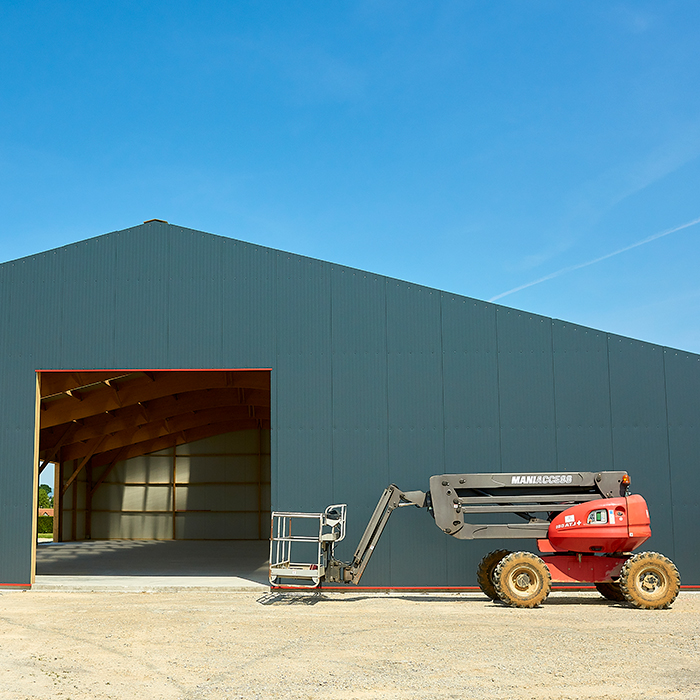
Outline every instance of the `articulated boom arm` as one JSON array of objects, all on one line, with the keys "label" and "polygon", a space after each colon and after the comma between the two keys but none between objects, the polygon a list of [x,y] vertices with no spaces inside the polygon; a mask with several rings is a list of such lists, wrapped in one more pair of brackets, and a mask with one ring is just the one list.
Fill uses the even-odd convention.
[{"label": "articulated boom arm", "polygon": [[351,562],[347,564],[333,560],[329,563],[326,575],[326,580],[332,582],[351,582],[357,584],[360,580],[386,525],[391,514],[396,508],[408,506],[424,507],[426,502],[426,494],[421,491],[402,492],[396,485],[392,484],[384,490],[359,542]]},{"label": "articulated boom arm", "polygon": [[[567,510],[572,505],[602,498],[620,497],[626,494],[629,477],[623,470],[602,472],[510,473],[448,474],[431,476],[430,481],[430,497],[436,525],[444,532],[458,539],[537,539],[546,537],[552,514]],[[518,516],[523,522],[481,523],[469,523],[470,515],[488,514],[510,515]],[[550,517],[537,517],[538,512]]]}]

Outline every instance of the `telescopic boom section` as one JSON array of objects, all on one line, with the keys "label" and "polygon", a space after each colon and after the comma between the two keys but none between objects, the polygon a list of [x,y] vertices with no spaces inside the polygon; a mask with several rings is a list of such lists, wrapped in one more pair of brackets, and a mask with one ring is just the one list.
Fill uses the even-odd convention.
[{"label": "telescopic boom section", "polygon": [[326,580],[333,582],[350,582],[358,584],[366,568],[391,514],[396,508],[408,506],[424,507],[426,503],[426,494],[422,491],[403,492],[393,483],[384,490],[369,521],[353,556],[352,562],[348,564],[334,561],[329,564]]}]

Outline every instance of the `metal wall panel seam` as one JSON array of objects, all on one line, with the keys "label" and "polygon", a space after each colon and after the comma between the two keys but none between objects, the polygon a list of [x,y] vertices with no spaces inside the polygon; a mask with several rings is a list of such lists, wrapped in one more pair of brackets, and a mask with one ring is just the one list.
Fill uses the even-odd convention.
[{"label": "metal wall panel seam", "polygon": [[[385,451],[387,470],[387,477],[390,477],[389,468],[390,438],[389,439],[390,419],[390,414],[389,407],[390,403],[389,390],[389,343],[388,292],[389,278],[384,277],[384,323],[385,345],[385,385],[386,417]],[[387,550],[389,563],[388,568],[388,572],[389,582],[393,581],[393,558],[391,548],[391,537],[385,537],[386,542],[384,546]]]},{"label": "metal wall panel seam", "polygon": [[445,351],[444,340],[443,311],[443,304],[444,292],[441,292],[438,298],[439,302],[439,316],[440,338],[440,372],[441,394],[441,399],[442,419],[441,417],[443,450],[442,459],[442,473],[447,473],[446,462],[446,454],[447,450],[446,437],[445,408],[445,384],[444,361],[444,355]]},{"label": "metal wall panel seam", "polygon": [[[445,407],[445,385],[444,362],[444,339],[443,316],[443,299],[444,293],[441,292],[438,297],[439,322],[440,334],[439,338],[440,346],[440,376],[441,402],[440,402],[442,414],[441,418],[442,434],[442,473],[446,473],[446,449],[447,451],[446,438]],[[443,562],[443,572],[444,580],[448,582],[450,573],[449,560],[449,550],[446,550],[446,554]]]},{"label": "metal wall panel seam", "polygon": [[[279,499],[279,462],[277,458],[278,452],[279,405],[279,385],[278,378],[279,352],[278,333],[274,333],[274,344],[273,353],[275,364],[271,373],[271,407],[275,407],[271,415],[271,510],[273,511],[278,507]],[[280,251],[273,256],[274,269],[272,276],[273,283],[272,312],[276,327],[279,311],[278,297],[279,293],[279,277],[281,268],[279,264]]]},{"label": "metal wall panel seam", "polygon": [[[270,401],[271,406],[270,427],[271,432],[270,437],[270,504],[271,512],[275,510],[279,501],[279,472],[278,449],[278,427],[279,423],[278,402],[278,375],[277,364],[279,353],[279,333],[273,333],[273,344],[272,355],[275,363],[270,373],[270,390],[271,394]],[[273,286],[271,301],[272,306],[271,313],[276,322],[278,315],[278,298],[279,288],[278,281],[279,275],[278,254],[271,258],[272,272],[271,277]]]},{"label": "metal wall panel seam", "polygon": [[[60,292],[59,296],[61,300],[60,307],[60,335],[59,353],[58,357],[60,358],[64,357],[64,344],[65,322],[65,305],[64,300],[65,294],[63,285],[60,285]],[[65,273],[61,264],[59,267],[61,275],[62,279]]]},{"label": "metal wall panel seam", "polygon": [[[649,505],[653,521],[652,538],[646,546],[656,549],[671,550],[671,523],[668,517],[658,517],[672,507],[670,488],[670,457],[668,451],[666,429],[663,424],[666,419],[664,387],[664,368],[659,346],[627,338],[619,338],[617,352],[611,352],[611,390],[617,436],[615,448],[616,468],[626,470],[633,474],[633,485],[636,491],[645,495]],[[660,467],[666,461],[662,480]]]},{"label": "metal wall panel seam", "polygon": [[[328,265],[321,262],[289,256],[280,257],[278,275],[278,319],[280,336],[278,350],[278,452],[286,458],[278,473],[280,503],[290,504],[282,507],[316,511],[329,503],[332,497],[329,467],[331,459],[328,429],[330,417],[329,394],[330,280]],[[315,488],[309,489],[307,484],[315,483]]]},{"label": "metal wall panel seam", "polygon": [[168,236],[166,241],[167,276],[165,281],[166,291],[165,299],[166,315],[165,341],[166,345],[165,352],[168,359],[168,364],[171,364],[171,349],[170,345],[171,333],[171,323],[172,319],[170,299],[170,283],[171,279],[170,272],[172,268],[172,249],[170,236]]},{"label": "metal wall panel seam", "polygon": [[222,335],[221,317],[216,306],[222,306],[221,283],[223,274],[222,265],[222,240],[176,227],[169,230],[170,260],[168,268],[170,280],[169,304],[171,309],[169,335],[170,360],[173,366],[184,367],[225,367],[222,357],[216,350],[222,346],[219,339]]},{"label": "metal wall panel seam", "polygon": [[[117,284],[116,282],[112,291],[112,296],[113,318],[116,317],[117,311]],[[116,271],[117,269],[117,242],[116,239],[112,251],[112,269]],[[116,347],[117,325],[112,322],[112,346],[113,352]],[[114,354],[113,357],[116,366],[117,363],[117,358]]]},{"label": "metal wall panel seam", "polygon": [[[224,299],[225,295],[225,272],[223,262],[219,279],[219,296],[221,301],[220,310],[220,327],[221,331],[220,336],[220,352],[219,354],[222,359],[226,358],[225,335],[225,325],[226,319]],[[233,247],[236,248],[236,243],[233,243]],[[223,254],[222,256],[222,262],[223,260]]]},{"label": "metal wall panel seam", "polygon": [[[64,337],[60,364],[94,370],[99,355],[99,366],[114,366],[114,328],[111,322],[115,314],[115,292],[116,282],[114,260],[116,238],[104,237],[78,247],[71,265],[65,254],[61,258],[64,274],[61,284],[62,308],[69,310],[73,318],[79,318],[78,323],[67,329],[62,326],[61,331]],[[94,348],[99,348],[99,353],[95,352]]]},{"label": "metal wall panel seam", "polygon": [[334,349],[333,304],[333,277],[335,273],[335,268],[331,264],[329,278],[329,324],[330,346],[329,351],[330,391],[330,475],[331,491],[333,495],[333,500],[336,501],[335,494],[335,454],[334,450],[335,434],[334,376]]},{"label": "metal wall panel seam", "polygon": [[607,353],[605,334],[556,320],[552,326],[554,347],[555,393],[558,428],[558,443],[559,467],[567,471],[598,469],[611,470],[610,459],[611,453]]},{"label": "metal wall panel seam", "polygon": [[663,346],[662,353],[664,392],[664,398],[666,445],[668,460],[668,466],[669,472],[668,476],[670,495],[670,507],[671,543],[672,551],[670,556],[675,560],[675,514],[673,492],[673,470],[670,441],[670,428],[669,423],[668,400],[667,377],[666,358],[667,348]]},{"label": "metal wall panel seam", "polygon": [[555,422],[553,398],[551,392],[551,360],[547,361],[547,354],[552,352],[550,342],[546,335],[551,332],[548,318],[514,310],[499,314],[501,416],[503,469],[507,472],[516,470],[539,471],[552,467],[556,460],[552,433]]},{"label": "metal wall panel seam", "polygon": [[495,306],[496,343],[496,372],[497,394],[498,426],[498,436],[499,452],[498,456],[499,462],[499,469],[502,474],[503,471],[503,455],[502,432],[501,390],[500,363],[500,340],[499,323],[498,321],[502,306]]},{"label": "metal wall panel seam", "polygon": [[[347,502],[351,508],[346,539],[339,549],[341,558],[351,556],[351,550],[344,555],[343,550],[356,544],[380,494],[389,482],[386,466],[386,401],[384,391],[386,372],[386,357],[384,319],[384,279],[380,276],[357,272],[335,264],[332,277],[333,411],[333,502]],[[366,575],[380,583],[388,580],[387,559],[383,544],[390,540],[384,537]]]},{"label": "metal wall panel seam", "polygon": [[610,343],[611,335],[606,333],[606,349],[607,365],[608,387],[609,414],[610,418],[611,462],[612,470],[615,470],[615,436],[613,412],[612,397],[611,369],[610,352]]},{"label": "metal wall panel seam", "polygon": [[554,341],[554,319],[550,319],[550,341],[551,363],[551,374],[552,380],[551,384],[553,408],[554,408],[554,422],[553,429],[554,439],[555,469],[561,471],[558,435],[558,420],[556,390],[555,356]]}]

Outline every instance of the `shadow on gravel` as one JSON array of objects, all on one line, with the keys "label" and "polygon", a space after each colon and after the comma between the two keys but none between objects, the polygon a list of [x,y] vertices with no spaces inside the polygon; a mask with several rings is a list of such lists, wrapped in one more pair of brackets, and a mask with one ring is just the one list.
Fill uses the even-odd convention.
[{"label": "shadow on gravel", "polygon": [[[498,601],[493,601],[480,596],[469,596],[429,594],[423,595],[393,595],[379,594],[375,595],[351,594],[336,594],[328,596],[319,591],[312,593],[303,593],[291,592],[272,592],[257,599],[257,603],[264,605],[315,605],[322,602],[326,603],[350,603],[379,598],[384,599],[388,598],[413,602],[433,603],[442,602],[450,602],[462,604],[475,603],[492,607],[505,608],[509,607]],[[597,597],[570,594],[563,596],[549,597],[539,608],[566,606],[571,607],[575,606],[625,608],[630,607],[622,603],[608,600],[602,597]]]},{"label": "shadow on gravel", "polygon": [[463,597],[456,595],[449,596],[430,594],[419,596],[413,595],[379,594],[373,595],[346,593],[335,594],[331,597],[324,595],[320,592],[309,594],[294,592],[276,592],[265,595],[255,601],[263,605],[314,605],[320,602],[339,603],[357,602],[365,600],[378,599],[392,599],[416,602],[432,603],[441,602],[478,603],[482,604],[492,602],[487,599],[480,597]]},{"label": "shadow on gravel", "polygon": [[606,607],[627,608],[628,606],[623,603],[609,600],[603,597],[578,596],[574,594],[569,594],[565,596],[548,597],[542,606],[572,606],[576,605]]},{"label": "shadow on gravel", "polygon": [[314,605],[319,602],[329,600],[320,593],[307,594],[291,593],[269,593],[257,599],[256,602],[262,605]]}]

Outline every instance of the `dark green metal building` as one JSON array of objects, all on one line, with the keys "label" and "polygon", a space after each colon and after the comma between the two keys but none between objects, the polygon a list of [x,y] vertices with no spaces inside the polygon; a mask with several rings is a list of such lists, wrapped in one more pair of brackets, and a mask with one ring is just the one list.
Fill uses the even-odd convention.
[{"label": "dark green metal building", "polygon": [[[37,370],[270,370],[271,508],[320,511],[331,502],[349,503],[349,534],[341,557],[349,555],[383,488],[392,481],[407,490],[427,488],[429,475],[447,472],[629,470],[633,491],[644,494],[650,506],[654,536],[646,548],[663,552],[677,563],[685,584],[700,584],[700,541],[696,529],[700,511],[700,356],[694,355],[357,270],[155,221],[0,265],[0,445],[0,583],[29,585],[33,577],[34,496],[42,410],[38,401]],[[473,586],[477,561],[497,543],[461,542],[441,534],[424,510],[404,509],[392,520],[362,583],[380,586]]]}]

